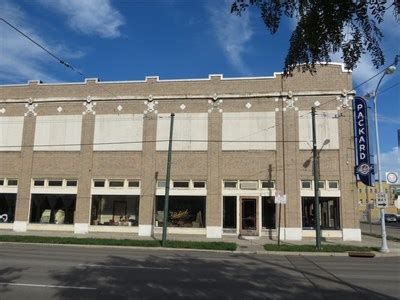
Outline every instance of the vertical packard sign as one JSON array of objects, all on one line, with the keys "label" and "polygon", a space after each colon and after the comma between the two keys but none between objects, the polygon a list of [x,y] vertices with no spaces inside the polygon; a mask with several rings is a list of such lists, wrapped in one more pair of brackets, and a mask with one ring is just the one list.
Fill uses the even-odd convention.
[{"label": "vertical packard sign", "polygon": [[361,182],[368,186],[372,186],[373,182],[372,178],[373,172],[370,161],[369,141],[368,124],[368,118],[367,103],[365,99],[361,97],[357,96],[354,102],[354,127],[355,143],[356,163],[356,167],[355,172]]}]

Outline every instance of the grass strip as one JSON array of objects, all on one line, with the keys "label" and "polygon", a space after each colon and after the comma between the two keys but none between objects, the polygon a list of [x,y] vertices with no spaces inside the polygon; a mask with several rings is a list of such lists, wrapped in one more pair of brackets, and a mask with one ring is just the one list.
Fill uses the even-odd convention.
[{"label": "grass strip", "polygon": [[278,245],[274,244],[265,244],[264,249],[268,251],[276,251],[299,252],[340,252],[357,251],[362,252],[377,251],[380,249],[377,247],[354,246],[350,245],[334,245],[328,244],[322,245],[320,250],[317,249],[315,245],[301,245],[285,244],[281,244],[278,248]]},{"label": "grass strip", "polygon": [[[363,235],[369,236],[377,238],[381,238],[381,235],[379,234],[370,233],[366,232],[362,232],[362,236]],[[387,240],[396,241],[396,242],[400,242],[400,238],[395,237],[393,236],[387,235]]]},{"label": "grass strip", "polygon": [[[139,247],[161,247],[161,241],[157,240],[142,240],[120,239],[89,238],[61,237],[37,236],[12,235],[0,235],[0,242],[10,242],[33,243],[63,244],[86,245],[124,246]],[[237,245],[235,243],[217,242],[180,241],[167,241],[166,247],[171,248],[198,249],[215,250],[227,250],[232,251],[236,250]]]}]

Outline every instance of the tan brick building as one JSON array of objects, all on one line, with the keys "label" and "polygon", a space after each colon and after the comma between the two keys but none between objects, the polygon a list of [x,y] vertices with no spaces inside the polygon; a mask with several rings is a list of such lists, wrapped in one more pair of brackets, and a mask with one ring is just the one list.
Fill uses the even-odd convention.
[{"label": "tan brick building", "polygon": [[[371,221],[376,221],[380,219],[380,209],[376,207],[376,195],[378,191],[378,182],[375,183],[375,186],[365,186],[362,182],[357,182],[359,205],[360,220],[365,221],[371,219]],[[383,190],[387,195],[388,203],[388,207],[385,208],[385,214],[398,214],[399,210],[396,206],[397,193],[396,191],[400,186],[398,185],[389,185],[385,180],[382,184]],[[369,204],[375,206],[373,207],[367,205]]]},{"label": "tan brick building", "polygon": [[314,235],[311,129],[310,108],[317,101],[321,104],[317,110],[317,134],[321,165],[321,224],[323,236],[336,237],[348,240],[360,240],[357,188],[355,184],[351,100],[352,81],[350,72],[345,71],[341,65],[332,64],[318,70],[318,74],[298,73],[288,79],[277,73],[270,77],[248,78],[225,78],[221,75],[211,75],[205,79],[161,80],[157,77],[146,77],[145,81],[101,82],[95,79],[88,79],[83,83],[49,84],[33,81],[26,84],[0,86],[0,214],[3,218],[0,228],[18,231],[48,230],[53,231],[70,231],[83,234],[89,232],[127,232],[148,236],[161,231],[164,200],[168,136],[171,112],[175,113],[169,218],[169,233],[203,235],[212,238],[219,238],[224,235],[277,235],[279,206],[274,204],[275,191],[279,191],[287,195],[288,203],[282,206],[281,237],[287,240],[297,240]]}]

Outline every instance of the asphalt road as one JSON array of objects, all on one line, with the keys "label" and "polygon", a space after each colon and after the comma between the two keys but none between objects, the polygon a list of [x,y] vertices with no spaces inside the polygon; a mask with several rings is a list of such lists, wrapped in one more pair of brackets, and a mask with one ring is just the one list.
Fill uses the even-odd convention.
[{"label": "asphalt road", "polygon": [[400,257],[370,258],[361,258],[318,256],[306,257],[300,256],[250,255],[226,253],[129,249],[15,244],[0,243],[0,299],[178,299],[196,298],[205,299],[377,299],[397,299],[400,294]]}]

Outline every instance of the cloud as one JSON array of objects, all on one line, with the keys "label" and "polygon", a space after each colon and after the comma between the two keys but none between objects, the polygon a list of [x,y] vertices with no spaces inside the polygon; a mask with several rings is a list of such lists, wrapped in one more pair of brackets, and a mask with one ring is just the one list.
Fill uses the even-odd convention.
[{"label": "cloud", "polygon": [[[381,41],[380,44],[385,56],[385,67],[392,63],[398,47],[395,46],[400,37],[400,30],[393,30],[398,27],[399,23],[396,20],[393,13],[393,6],[385,13],[384,20],[379,26],[384,36]],[[373,65],[369,53],[364,53],[353,72],[354,87],[360,84],[362,84],[358,90],[359,94],[365,94],[368,92],[372,92],[376,87],[381,76],[380,74],[363,85],[362,83],[377,74],[383,67],[378,69]],[[332,60],[335,61],[342,62],[341,55],[342,57],[342,52],[332,54]],[[345,27],[342,32],[347,32],[349,28]]]},{"label": "cloud", "polygon": [[40,0],[40,3],[45,6],[67,16],[68,20],[67,21],[68,25],[75,31],[88,35],[96,35],[105,38],[116,38],[120,36],[120,27],[125,23],[124,18],[116,9],[112,7],[110,0]]},{"label": "cloud", "polygon": [[399,147],[394,147],[391,151],[384,153],[381,154],[381,174],[382,174],[381,178],[384,179],[385,173],[386,172],[391,171],[395,171],[400,172],[400,149],[397,148]]},{"label": "cloud", "polygon": [[[59,80],[46,71],[50,64],[58,63],[41,49],[0,20],[0,80],[5,82],[18,83],[32,79],[38,79],[47,82],[54,82]],[[10,1],[3,0],[0,4],[1,17],[3,18],[42,45],[56,54],[66,58],[78,58],[84,55],[81,51],[74,52],[54,41],[47,41],[41,38],[29,23],[29,17],[21,8]]]},{"label": "cloud", "polygon": [[243,60],[243,56],[246,52],[247,43],[249,42],[253,34],[253,31],[250,25],[250,11],[246,11],[240,18],[234,14],[231,14],[230,9],[231,1],[224,0],[220,2],[214,1],[207,4],[207,10],[219,45],[223,50],[231,64],[240,72],[244,75],[249,75],[251,72]]}]

